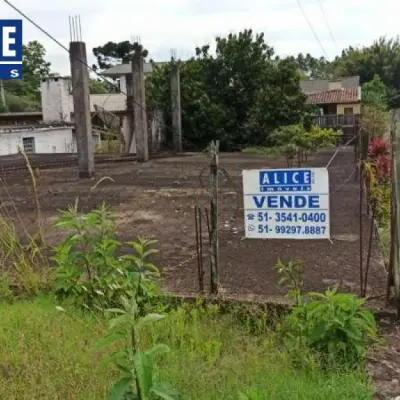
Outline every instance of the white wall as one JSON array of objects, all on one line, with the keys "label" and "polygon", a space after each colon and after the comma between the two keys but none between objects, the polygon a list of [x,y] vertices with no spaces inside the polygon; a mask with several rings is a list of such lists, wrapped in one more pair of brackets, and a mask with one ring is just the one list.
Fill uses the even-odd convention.
[{"label": "white wall", "polygon": [[[56,77],[58,78],[47,78],[45,81],[41,82],[41,102],[44,122],[49,122],[60,121],[71,122],[71,118],[70,116],[74,109],[73,99],[71,91],[71,78]],[[94,105],[105,108],[108,111],[126,111],[126,95],[121,93],[113,93],[111,94],[98,94],[90,96],[90,103],[91,111],[95,112]]]},{"label": "white wall", "polygon": [[76,152],[76,141],[73,141],[72,128],[48,128],[44,129],[7,132],[0,132],[0,155],[9,155],[18,153],[19,147],[23,148],[23,138],[34,137],[35,147],[35,153],[71,153]]},{"label": "white wall", "polygon": [[70,93],[71,87],[71,80],[67,78],[57,77],[55,78],[49,78],[41,82],[41,101],[43,117],[43,121],[46,122],[62,121],[69,122],[71,121],[70,115],[72,110],[71,109]]}]

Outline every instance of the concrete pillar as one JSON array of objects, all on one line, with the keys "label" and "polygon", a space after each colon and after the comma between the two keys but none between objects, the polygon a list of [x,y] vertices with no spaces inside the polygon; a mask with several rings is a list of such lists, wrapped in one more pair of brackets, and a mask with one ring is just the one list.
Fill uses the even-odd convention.
[{"label": "concrete pillar", "polygon": [[89,178],[93,176],[95,168],[94,161],[94,146],[92,134],[92,128],[90,108],[89,75],[87,67],[83,64],[87,64],[86,46],[84,42],[70,42],[70,56],[73,100],[74,106],[74,118],[76,129],[78,159],[79,175],[80,178]]},{"label": "concrete pillar", "polygon": [[136,149],[135,136],[134,124],[133,89],[133,79],[132,74],[127,74],[125,77],[125,81],[127,97],[126,101],[127,101],[126,105],[127,113],[127,123],[126,121],[127,127],[128,137],[126,141],[126,145],[125,152],[130,153],[134,153]]},{"label": "concrete pillar", "polygon": [[177,63],[173,63],[171,73],[171,93],[172,115],[173,141],[173,145],[174,151],[178,152],[182,152],[182,134],[181,111],[181,107],[180,84],[180,75],[179,66]]},{"label": "concrete pillar", "polygon": [[134,121],[134,132],[136,143],[136,149],[137,161],[141,162],[145,162],[149,160],[148,142],[147,119],[146,110],[145,89],[143,63],[143,59],[140,48],[134,54],[132,58],[132,67],[133,89],[133,99]]},{"label": "concrete pillar", "polygon": [[151,127],[151,131],[152,139],[151,143],[152,147],[152,152],[155,153],[159,152],[163,143],[165,139],[164,137],[163,124],[163,112],[160,110],[156,109],[154,110],[153,111],[153,115]]}]

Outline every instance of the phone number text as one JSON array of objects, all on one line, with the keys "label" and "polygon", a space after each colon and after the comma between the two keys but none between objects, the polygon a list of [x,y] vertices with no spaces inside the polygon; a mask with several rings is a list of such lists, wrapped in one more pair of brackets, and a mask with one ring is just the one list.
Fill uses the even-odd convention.
[{"label": "phone number text", "polygon": [[321,235],[325,234],[327,227],[325,226],[274,226],[262,225],[258,225],[258,233],[263,234],[267,234],[272,233],[284,235],[291,235],[295,234],[300,235]]},{"label": "phone number text", "polygon": [[276,213],[268,212],[259,212],[255,214],[249,214],[248,219],[250,220],[257,219],[258,222],[263,222],[274,221],[280,223],[285,223],[287,222],[296,223],[300,222],[305,223],[323,223],[327,222],[327,213],[323,212],[274,212]]}]

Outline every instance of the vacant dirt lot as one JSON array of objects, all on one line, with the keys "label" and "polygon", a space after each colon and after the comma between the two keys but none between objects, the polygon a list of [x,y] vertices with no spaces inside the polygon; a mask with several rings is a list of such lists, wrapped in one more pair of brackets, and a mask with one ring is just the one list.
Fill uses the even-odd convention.
[{"label": "vacant dirt lot", "polygon": [[[114,164],[98,165],[95,180],[78,180],[76,168],[64,168],[40,171],[39,186],[41,208],[45,220],[47,241],[54,244],[64,235],[52,227],[58,210],[73,204],[77,196],[83,208],[87,210],[96,207],[105,202],[114,209],[118,219],[118,234],[122,240],[133,240],[137,235],[154,236],[159,240],[160,254],[157,261],[162,271],[164,288],[169,291],[188,294],[198,291],[194,211],[195,202],[207,207],[208,161],[204,154],[192,154],[186,156],[153,160],[145,164],[138,164],[133,161]],[[278,258],[288,261],[297,257],[305,261],[305,284],[307,290],[320,290],[337,283],[345,290],[359,291],[359,185],[351,175],[354,170],[352,149],[341,150],[330,166],[331,216],[331,227],[332,241],[249,240],[244,238],[241,180],[242,169],[286,167],[283,160],[241,153],[221,154],[220,165],[224,172],[220,178],[220,269],[222,292],[228,295],[280,297],[284,293],[278,286],[273,266]],[[16,172],[6,176],[8,189],[25,223],[34,227],[35,215],[30,181],[27,175]],[[370,273],[368,294],[379,295],[384,293],[386,278],[376,241],[374,241]],[[333,153],[330,149],[310,158],[308,165],[316,167],[326,166]],[[369,228],[368,217],[364,214],[364,261],[367,254]],[[9,208],[8,195],[3,187],[1,191],[2,206]],[[95,190],[90,189],[100,178],[106,176],[113,179],[101,182]],[[203,254],[207,284],[209,266],[207,254]],[[208,252],[208,238],[204,232],[204,253]]]}]

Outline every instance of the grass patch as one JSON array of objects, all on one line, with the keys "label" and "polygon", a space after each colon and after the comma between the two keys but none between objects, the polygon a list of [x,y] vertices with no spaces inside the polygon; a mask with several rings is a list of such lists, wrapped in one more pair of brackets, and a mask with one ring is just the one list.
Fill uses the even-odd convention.
[{"label": "grass patch", "polygon": [[[144,347],[153,342],[162,342],[170,346],[171,352],[157,358],[157,369],[160,373],[160,379],[169,383],[179,391],[183,400],[239,399],[239,392],[246,393],[250,399],[306,400],[321,399],[337,400],[348,399],[372,399],[372,391],[367,376],[361,372],[325,373],[316,367],[306,370],[293,368],[287,353],[277,346],[274,333],[256,336],[248,334],[245,329],[237,325],[229,315],[221,317],[211,307],[206,311],[199,309],[188,311],[180,309],[171,313],[166,319],[148,327],[140,336]],[[105,354],[95,353],[92,348],[94,343],[107,332],[103,323],[94,317],[75,312],[71,315],[59,312],[49,297],[11,304],[0,303],[0,399],[14,400],[27,399],[71,399],[97,400],[105,398],[107,390],[116,377],[113,369],[101,370],[98,365]]]}]

